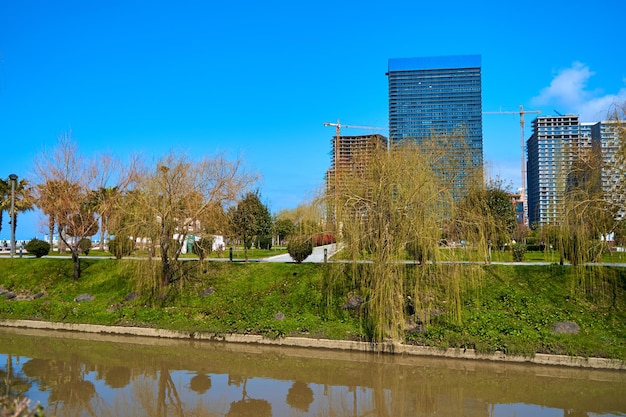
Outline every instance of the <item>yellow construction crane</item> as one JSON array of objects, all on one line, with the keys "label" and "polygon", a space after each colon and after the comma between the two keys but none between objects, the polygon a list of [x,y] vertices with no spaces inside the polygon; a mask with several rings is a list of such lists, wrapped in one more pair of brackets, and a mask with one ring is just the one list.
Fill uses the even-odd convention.
[{"label": "yellow construction crane", "polygon": [[525,138],[524,135],[525,117],[524,119],[525,114],[539,114],[542,112],[539,110],[524,110],[523,105],[519,105],[520,111],[509,111],[487,112],[483,112],[483,114],[520,114],[520,135],[521,157],[521,173],[522,177],[521,179],[522,183],[521,190],[521,199],[524,205],[524,224],[528,225],[527,210],[526,179],[526,164],[524,152],[524,142]]}]

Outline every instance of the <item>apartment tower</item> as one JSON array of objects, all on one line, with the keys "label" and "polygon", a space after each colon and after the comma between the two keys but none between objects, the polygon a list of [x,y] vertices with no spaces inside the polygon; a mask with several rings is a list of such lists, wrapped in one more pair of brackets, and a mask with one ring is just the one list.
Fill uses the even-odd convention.
[{"label": "apartment tower", "polygon": [[529,224],[545,225],[558,223],[563,207],[563,195],[567,187],[569,171],[572,163],[577,160],[583,150],[591,150],[595,143],[592,133],[591,126],[581,125],[577,115],[552,116],[538,117],[532,122],[533,133],[527,141],[527,156],[528,210]]}]

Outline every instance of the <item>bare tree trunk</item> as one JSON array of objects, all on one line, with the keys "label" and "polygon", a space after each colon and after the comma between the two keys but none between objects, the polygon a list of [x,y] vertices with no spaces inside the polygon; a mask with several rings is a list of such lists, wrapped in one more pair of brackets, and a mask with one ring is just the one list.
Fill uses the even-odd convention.
[{"label": "bare tree trunk", "polygon": [[77,248],[72,247],[71,249],[73,264],[73,277],[74,281],[78,281],[79,280],[81,271],[80,270],[80,259],[78,253],[78,248],[76,247]]},{"label": "bare tree trunk", "polygon": [[170,281],[171,277],[171,267],[168,253],[169,249],[169,234],[163,226],[161,232],[160,241],[161,263],[161,287],[162,289],[167,287]]},{"label": "bare tree trunk", "polygon": [[55,223],[54,218],[51,214],[49,217],[49,221],[48,225],[49,229],[49,239],[50,249],[53,250],[53,236]]},{"label": "bare tree trunk", "polygon": [[100,216],[100,250],[103,251],[104,249],[104,224],[105,224],[103,216]]}]

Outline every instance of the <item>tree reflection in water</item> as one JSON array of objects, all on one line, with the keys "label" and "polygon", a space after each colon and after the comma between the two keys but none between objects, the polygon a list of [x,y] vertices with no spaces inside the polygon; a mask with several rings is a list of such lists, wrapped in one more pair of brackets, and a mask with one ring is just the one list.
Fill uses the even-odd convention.
[{"label": "tree reflection in water", "polygon": [[[8,397],[19,397],[29,390],[31,386],[30,380],[20,375],[16,375],[14,369],[14,356],[9,354],[6,358],[6,369],[0,369],[0,395],[4,395]],[[15,358],[16,364],[19,364],[20,357]]]},{"label": "tree reflection in water", "polygon": [[272,412],[271,405],[268,401],[264,400],[250,398],[247,393],[246,387],[247,383],[247,377],[231,376],[229,373],[228,385],[239,385],[243,384],[242,391],[242,399],[231,403],[230,408],[225,417],[272,417]]},{"label": "tree reflection in water", "polygon": [[201,395],[207,392],[212,386],[212,382],[210,377],[204,374],[199,373],[190,379],[189,388],[193,391]]},{"label": "tree reflection in water", "polygon": [[105,368],[103,372],[104,374],[104,380],[107,385],[112,388],[116,389],[120,389],[130,384],[131,380],[131,373],[130,368],[121,366],[112,366],[114,367]]},{"label": "tree reflection in water", "polygon": [[22,372],[34,380],[38,381],[40,390],[47,390],[51,393],[48,398],[48,406],[53,408],[53,414],[57,414],[58,409],[62,406],[68,415],[80,415],[83,409],[90,415],[95,416],[91,403],[96,393],[93,383],[85,380],[85,375],[92,371],[92,366],[82,362],[76,354],[71,354],[68,361],[56,360],[31,359],[23,365]]},{"label": "tree reflection in water", "polygon": [[314,399],[314,394],[310,387],[306,384],[299,381],[295,381],[289,390],[286,397],[286,401],[290,406],[303,412],[308,413],[309,412],[309,408]]},{"label": "tree reflection in water", "polygon": [[47,416],[67,417],[96,415],[100,417],[219,416],[360,416],[457,415],[480,417],[524,414],[542,416],[624,415],[614,411],[626,410],[626,398],[623,394],[626,373],[474,362],[317,352],[313,355],[304,350],[274,350],[235,345],[170,343],[155,347],[152,339],[143,344],[133,344],[122,338],[115,338],[113,342],[35,336],[0,332],[0,392],[22,393],[43,404]]}]

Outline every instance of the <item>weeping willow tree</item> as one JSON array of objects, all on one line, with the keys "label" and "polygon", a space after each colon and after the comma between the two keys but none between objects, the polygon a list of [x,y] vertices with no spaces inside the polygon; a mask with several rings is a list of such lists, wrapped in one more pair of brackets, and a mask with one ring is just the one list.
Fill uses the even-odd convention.
[{"label": "weeping willow tree", "polygon": [[510,195],[505,189],[501,180],[489,180],[486,185],[480,178],[475,178],[467,194],[457,205],[454,221],[454,229],[457,240],[462,240],[467,254],[466,259],[478,258],[488,264],[491,260],[491,254],[492,248],[501,248],[510,242],[517,225],[515,210]]},{"label": "weeping willow tree", "polygon": [[575,266],[587,262],[597,262],[609,248],[606,242],[620,226],[624,219],[626,212],[625,184],[626,180],[626,132],[624,128],[625,106],[614,106],[609,120],[599,123],[597,135],[589,144],[582,141],[566,144],[564,152],[565,156],[561,177],[563,193],[563,202],[560,213],[557,243],[562,261],[567,260]]},{"label": "weeping willow tree", "polygon": [[574,265],[578,265],[588,261],[598,261],[604,249],[600,239],[612,226],[614,213],[611,213],[603,194],[601,178],[602,159],[598,151],[591,149],[579,149],[576,158],[569,167],[567,172],[565,190],[563,198],[562,214],[559,222],[558,245],[561,258],[569,261]]},{"label": "weeping willow tree", "polygon": [[[469,180],[470,173],[455,166],[459,160],[455,157],[462,152],[458,145],[465,142],[456,138],[437,137],[428,148],[411,141],[393,146],[390,150],[377,149],[358,156],[367,160],[358,160],[343,171],[340,192],[329,195],[331,205],[337,205],[338,209],[333,214],[338,216],[341,239],[351,263],[340,265],[341,272],[350,278],[356,291],[363,299],[364,319],[368,336],[375,342],[389,341],[398,342],[403,340],[408,319],[427,323],[436,302],[445,302],[447,312],[455,322],[460,323],[461,269],[441,263],[439,247],[442,241],[442,235],[454,212],[454,193],[455,185]],[[437,300],[435,295],[443,293],[446,300]]]}]

